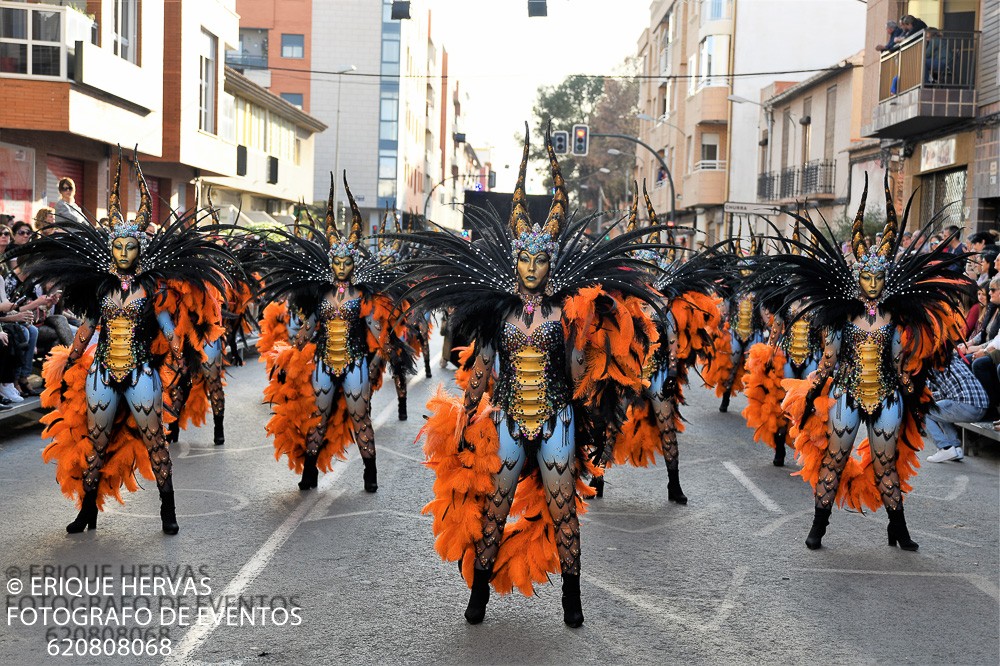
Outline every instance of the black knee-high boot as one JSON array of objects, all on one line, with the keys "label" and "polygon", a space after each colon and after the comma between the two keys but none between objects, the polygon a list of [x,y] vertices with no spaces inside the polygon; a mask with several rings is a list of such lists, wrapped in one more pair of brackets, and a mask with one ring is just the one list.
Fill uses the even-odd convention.
[{"label": "black knee-high boot", "polygon": [[305,454],[302,477],[298,485],[301,490],[313,489],[317,487],[318,481],[317,454]]},{"label": "black knee-high boot", "polygon": [[427,346],[427,341],[424,341],[424,349],[423,356],[425,372],[425,378],[432,378],[431,366],[430,365],[429,350]]},{"label": "black knee-high boot", "polygon": [[772,465],[783,468],[786,454],[786,444],[787,430],[784,428],[779,428],[775,434],[775,452]]},{"label": "black knee-high boot", "polygon": [[464,616],[468,623],[475,625],[480,623],[484,620],[486,609],[490,596],[490,582],[492,571],[475,568],[470,597]]},{"label": "black knee-high boot", "polygon": [[725,390],[722,399],[719,409],[720,412],[724,413],[728,413],[728,408],[730,404],[731,392],[731,388]]},{"label": "black knee-high boot", "polygon": [[369,458],[363,458],[364,466],[363,480],[365,492],[374,493],[378,490],[377,475],[376,458],[374,455]]},{"label": "black knee-high boot", "polygon": [[224,428],[224,411],[219,412],[214,414],[214,445],[219,446],[224,445],[225,441]]},{"label": "black knee-high boot", "polygon": [[826,531],[832,509],[829,507],[824,508],[816,507],[815,511],[813,524],[805,542],[806,546],[811,550],[819,549],[822,545],[821,541]]},{"label": "black knee-high boot", "polygon": [[172,484],[172,479],[168,479],[159,492],[161,501],[160,514],[163,532],[169,535],[176,535],[179,531],[179,527],[176,516],[175,507],[174,492]]},{"label": "black knee-high boot", "polygon": [[903,508],[901,504],[898,509],[887,509],[889,520],[889,524],[887,528],[888,536],[888,545],[894,546],[898,545],[901,549],[909,551],[918,551],[919,545],[910,538],[905,520]]},{"label": "black knee-high boot", "polygon": [[593,476],[589,485],[596,490],[596,498],[603,498],[604,494],[605,484],[605,479],[603,475],[601,476]]},{"label": "black knee-high boot", "polygon": [[584,619],[580,594],[580,574],[563,574],[563,583],[562,604],[564,612],[564,623],[571,628],[578,628],[583,624]]},{"label": "black knee-high boot", "polygon": [[96,528],[98,509],[96,504],[97,494],[96,490],[85,492],[79,513],[75,520],[66,526],[66,531],[72,534],[81,532],[85,529],[91,530]]},{"label": "black knee-high boot", "polygon": [[688,499],[682,490],[679,481],[679,469],[675,467],[674,469],[668,468],[668,484],[667,488],[668,492],[668,500],[672,501],[679,504],[687,504]]}]

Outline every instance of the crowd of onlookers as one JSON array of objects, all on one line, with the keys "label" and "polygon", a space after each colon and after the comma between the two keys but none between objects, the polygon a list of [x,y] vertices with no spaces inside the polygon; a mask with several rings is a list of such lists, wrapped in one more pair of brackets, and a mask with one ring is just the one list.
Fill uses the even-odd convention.
[{"label": "crowd of onlookers", "polygon": [[[875,45],[875,50],[885,53],[890,53],[898,50],[909,42],[923,35],[924,83],[931,84],[947,82],[952,73],[953,50],[943,37],[942,32],[937,28],[928,26],[924,21],[911,15],[905,15],[897,21],[889,20],[886,24],[886,43]],[[893,78],[890,92],[897,93],[898,78]]]}]

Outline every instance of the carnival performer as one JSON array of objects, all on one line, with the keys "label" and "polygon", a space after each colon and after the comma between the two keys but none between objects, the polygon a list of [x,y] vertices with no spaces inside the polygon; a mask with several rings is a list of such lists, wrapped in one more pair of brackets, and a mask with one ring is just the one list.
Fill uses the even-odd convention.
[{"label": "carnival performer", "polygon": [[[127,222],[119,196],[121,152],[109,198],[107,228],[67,219],[56,223],[57,233],[39,237],[13,252],[31,284],[51,284],[62,290],[67,307],[85,316],[71,348],[55,347],[44,367],[46,389],[41,400],[52,411],[41,419],[46,426],[43,436],[53,440],[44,451],[43,460],[57,462],[57,479],[64,494],[79,501],[79,516],[65,528],[70,534],[96,528],[97,516],[109,496],[121,501],[120,489],[137,490],[136,470],[156,482],[160,493],[162,530],[169,535],[178,533],[170,457],[162,426],[164,387],[159,373],[165,362],[179,362],[182,342],[167,311],[158,306],[167,282],[182,283],[196,289],[206,284],[223,289],[233,264],[231,256],[181,217],[150,238],[144,231],[151,220],[151,198],[136,158],[135,166],[141,203],[134,222]],[[100,330],[96,346],[88,345],[95,331]]]},{"label": "carnival performer", "polygon": [[[667,496],[670,501],[686,505],[687,500],[679,481],[677,433],[684,430],[679,408],[683,401],[682,387],[687,384],[687,372],[697,359],[711,364],[713,352],[713,336],[717,335],[721,321],[719,310],[720,299],[714,295],[715,283],[724,275],[709,251],[678,257],[672,229],[667,228],[667,244],[657,251],[647,250],[640,253],[641,258],[660,267],[660,272],[652,276],[654,280],[651,286],[658,295],[659,310],[646,307],[656,326],[659,344],[649,357],[643,370],[643,378],[649,381],[637,399],[627,410],[628,418],[620,433],[609,433],[614,444],[613,461],[615,465],[629,464],[644,467],[655,463],[657,454],[663,455],[668,474]],[[635,229],[637,224],[638,189],[636,184],[627,229]],[[651,226],[658,227],[657,216],[643,183],[643,195]],[[600,475],[592,484],[603,497],[604,480]],[[659,233],[655,231],[648,241],[652,245],[660,245]]]},{"label": "carnival performer", "polygon": [[763,247],[751,229],[750,237],[751,243],[749,255],[744,257],[739,236],[733,242],[733,268],[727,277],[729,295],[723,305],[724,333],[718,340],[720,356],[728,354],[731,365],[718,365],[719,369],[728,366],[728,373],[717,383],[711,378],[714,373],[706,374],[706,382],[715,386],[717,396],[721,397],[720,412],[727,413],[732,394],[743,390],[744,367],[747,351],[755,344],[764,341],[765,327],[756,294],[749,287],[754,270],[761,258]]},{"label": "carnival performer", "polygon": [[590,218],[567,222],[565,185],[547,133],[546,140],[555,193],[545,224],[531,224],[524,190],[528,153],[527,127],[525,145],[508,225],[492,211],[473,211],[473,243],[446,230],[403,234],[423,250],[408,277],[414,306],[429,309],[452,308],[451,323],[456,334],[473,339],[472,364],[464,399],[440,391],[428,404],[431,415],[422,432],[429,466],[435,471],[434,498],[423,511],[433,514],[437,551],[444,559],[458,562],[472,593],[464,616],[471,625],[483,622],[491,586],[502,595],[516,587],[531,596],[534,583],[547,582],[549,573],[561,572],[563,619],[569,627],[579,627],[584,620],[580,595],[580,534],[578,514],[585,509],[580,493],[592,494],[579,475],[584,468],[594,469],[583,454],[585,447],[603,444],[609,421],[622,403],[621,391],[638,392],[642,385],[641,367],[656,330],[640,308],[612,297],[606,289],[650,301],[654,298],[646,283],[651,266],[629,255],[629,249],[649,249],[649,244],[631,245],[642,232],[625,233],[613,239],[596,241],[585,236]]},{"label": "carnival performer", "polygon": [[292,345],[275,338],[269,359],[270,382],[264,393],[274,412],[266,430],[274,439],[276,459],[287,454],[289,468],[302,473],[299,488],[305,490],[317,487],[319,471],[330,471],[333,457],[343,458],[348,444],[356,441],[364,464],[364,489],[372,494],[378,490],[375,439],[370,412],[372,395],[381,386],[382,371],[388,358],[405,351],[393,331],[393,299],[383,293],[385,287],[372,279],[384,275],[387,282],[392,279],[362,236],[363,221],[344,174],[344,182],[353,215],[347,237],[341,236],[336,227],[332,181],[325,222],[325,232],[310,227],[302,237],[286,231],[276,232],[281,242],[270,243],[261,265],[263,302],[288,301],[287,336]]},{"label": "carnival performer", "polygon": [[[781,276],[785,304],[804,303],[794,318],[812,316],[811,324],[828,332],[825,348],[817,370],[806,380],[787,379],[782,382],[787,394],[783,402],[803,479],[814,487],[815,517],[805,545],[810,549],[820,549],[834,502],[861,511],[885,506],[889,518],[888,544],[915,551],[919,545],[909,537],[902,500],[918,464],[923,416],[931,405],[930,391],[924,384],[929,368],[943,363],[950,346],[962,338],[959,298],[971,289],[971,281],[953,270],[952,265],[965,260],[965,255],[950,255],[939,249],[924,253],[923,244],[899,250],[909,211],[908,204],[900,227],[885,174],[886,221],[880,244],[869,248],[865,240],[862,221],[867,194],[867,180],[852,230],[851,244],[854,261],[850,266],[837,248],[804,217],[799,220],[817,242],[815,256],[787,254],[777,258],[766,283],[775,285]],[[859,445],[859,457],[852,456],[854,438],[863,424],[868,438]],[[924,229],[926,233],[936,221],[932,219]]]},{"label": "carnival performer", "polygon": [[[783,467],[785,462],[788,421],[780,407],[786,393],[780,382],[784,379],[803,379],[816,370],[824,348],[823,332],[811,324],[811,316],[795,316],[802,306],[801,302],[785,303],[783,289],[776,288],[762,292],[770,295],[770,301],[761,300],[761,309],[765,319],[770,319],[770,335],[768,341],[756,343],[750,348],[745,365],[744,390],[748,403],[742,413],[748,427],[754,430],[754,440],[765,444],[774,449],[773,466]],[[786,252],[799,254],[804,246],[811,253],[811,245],[802,243],[799,222],[796,217],[790,242],[785,244]],[[785,283],[777,274],[778,286]]]}]

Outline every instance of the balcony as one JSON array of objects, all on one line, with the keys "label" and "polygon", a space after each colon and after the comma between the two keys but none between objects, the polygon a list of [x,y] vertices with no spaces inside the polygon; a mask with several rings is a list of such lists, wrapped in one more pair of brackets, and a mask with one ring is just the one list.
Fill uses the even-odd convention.
[{"label": "balcony", "polygon": [[257,54],[247,52],[227,51],[225,59],[226,65],[238,70],[253,69],[268,69],[268,57],[267,53]]},{"label": "balcony", "polygon": [[976,115],[976,83],[980,32],[925,31],[914,39],[904,42],[900,48],[882,56],[880,62],[878,103],[873,111],[872,124],[864,127],[861,134],[881,138],[908,138]]},{"label": "balcony", "polygon": [[758,175],[757,186],[757,197],[759,201],[787,201],[805,197],[827,199],[834,195],[835,183],[835,160],[813,160],[799,167],[787,167],[778,172],[767,172]]},{"label": "balcony", "polygon": [[726,168],[726,160],[700,160],[694,164],[694,171],[724,171]]}]

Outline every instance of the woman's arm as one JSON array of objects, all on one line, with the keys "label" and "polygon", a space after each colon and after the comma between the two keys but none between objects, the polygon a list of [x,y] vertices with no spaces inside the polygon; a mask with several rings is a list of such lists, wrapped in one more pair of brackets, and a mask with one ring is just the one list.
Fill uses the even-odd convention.
[{"label": "woman's arm", "polygon": [[96,327],[95,322],[89,318],[85,318],[82,322],[75,335],[68,358],[68,363],[74,363],[84,352],[87,345],[92,337]]},{"label": "woman's arm", "polygon": [[181,355],[181,340],[176,338],[174,322],[167,311],[161,311],[157,316],[157,320],[162,332],[168,341],[170,345],[171,354],[175,360],[179,360]]},{"label": "woman's arm", "polygon": [[495,352],[490,344],[480,344],[478,339],[475,343],[473,362],[464,401],[465,410],[468,417],[475,413],[488,386],[492,374]]},{"label": "woman's arm", "polygon": [[289,307],[288,324],[288,337],[290,342],[295,346],[300,349],[306,344],[311,337],[315,324],[315,315],[304,319],[304,313],[301,309],[293,310]]}]

